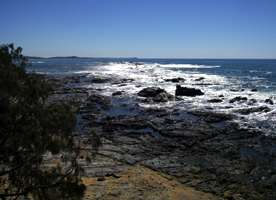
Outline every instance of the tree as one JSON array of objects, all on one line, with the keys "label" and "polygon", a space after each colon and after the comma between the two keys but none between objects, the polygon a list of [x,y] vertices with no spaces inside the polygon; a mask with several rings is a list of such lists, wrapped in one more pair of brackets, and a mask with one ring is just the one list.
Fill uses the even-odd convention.
[{"label": "tree", "polygon": [[[51,88],[47,81],[38,75],[26,73],[24,68],[27,62],[26,58],[22,54],[22,47],[15,48],[12,44],[0,46],[0,199],[15,199],[21,196],[29,197],[30,195],[34,199],[76,199],[81,198],[85,188],[80,179],[80,174],[81,170],[77,162],[79,148],[75,145],[71,130],[74,128],[75,119],[74,114],[70,106],[62,103],[56,104],[50,104],[46,103]],[[58,158],[55,164],[48,156],[53,154]]]}]

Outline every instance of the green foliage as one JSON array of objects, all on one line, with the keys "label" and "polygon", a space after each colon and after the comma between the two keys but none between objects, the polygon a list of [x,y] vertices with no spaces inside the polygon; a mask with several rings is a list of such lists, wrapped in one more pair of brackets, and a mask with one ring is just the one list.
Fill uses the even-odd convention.
[{"label": "green foliage", "polygon": [[[51,89],[47,81],[38,75],[26,73],[24,67],[27,61],[22,54],[22,48],[16,48],[12,45],[2,45],[0,48],[0,199],[15,199],[19,196],[26,196],[31,195],[36,199],[76,199],[81,198],[85,187],[81,184],[79,175],[80,171],[77,161],[78,149],[74,144],[72,133],[74,127],[75,121],[74,113],[69,105],[61,104],[55,104],[49,105],[45,103]],[[51,164],[51,159],[46,159],[48,154],[57,155],[62,158],[59,164],[55,165]]]}]

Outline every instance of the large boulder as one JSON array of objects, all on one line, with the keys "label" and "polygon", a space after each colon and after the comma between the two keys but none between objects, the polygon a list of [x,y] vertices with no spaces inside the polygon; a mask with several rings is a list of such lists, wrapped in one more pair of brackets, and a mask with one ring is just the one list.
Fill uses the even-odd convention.
[{"label": "large boulder", "polygon": [[192,97],[200,95],[204,95],[204,93],[199,89],[192,88],[182,87],[179,85],[177,85],[176,88],[175,95],[178,96],[188,96]]},{"label": "large boulder", "polygon": [[113,92],[112,95],[113,96],[119,96],[123,94],[123,91],[115,91],[117,92]]},{"label": "large boulder", "polygon": [[165,90],[158,87],[150,87],[142,89],[139,93],[138,91],[138,96],[145,97],[147,98],[146,101],[161,102],[166,102],[174,99],[174,96],[166,92]]},{"label": "large boulder", "polygon": [[271,105],[274,105],[274,103],[272,99],[266,99],[264,102]]},{"label": "large boulder", "polygon": [[183,78],[179,77],[177,78],[165,79],[166,82],[171,82],[176,83],[183,82],[186,80]]},{"label": "large boulder", "polygon": [[245,102],[249,99],[246,97],[237,96],[239,97],[235,97],[228,102],[230,103],[241,102]]},{"label": "large boulder", "polygon": [[161,92],[163,93],[160,93],[151,99],[155,102],[166,102],[174,99],[174,96],[166,92]]},{"label": "large boulder", "polygon": [[149,88],[145,88],[138,92],[138,96],[145,97],[154,97],[161,93],[166,92],[165,90],[158,87],[147,87]]}]

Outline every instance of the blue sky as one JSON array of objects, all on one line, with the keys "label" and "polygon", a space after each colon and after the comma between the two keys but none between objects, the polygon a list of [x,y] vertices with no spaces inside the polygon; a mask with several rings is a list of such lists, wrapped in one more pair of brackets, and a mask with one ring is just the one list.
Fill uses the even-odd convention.
[{"label": "blue sky", "polygon": [[25,54],[36,56],[67,56],[71,55],[101,57],[152,57],[175,58],[276,58],[276,0],[0,0],[0,43],[7,43],[12,42],[23,47]]}]

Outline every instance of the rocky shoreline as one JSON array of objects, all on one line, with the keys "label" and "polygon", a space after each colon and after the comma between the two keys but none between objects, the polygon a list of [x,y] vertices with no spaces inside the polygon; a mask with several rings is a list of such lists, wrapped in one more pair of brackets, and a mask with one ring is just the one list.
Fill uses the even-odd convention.
[{"label": "rocky shoreline", "polygon": [[[230,114],[218,113],[211,110],[180,110],[172,107],[168,108],[158,106],[159,103],[164,103],[168,101],[180,101],[182,96],[204,95],[201,91],[191,89],[178,86],[177,97],[169,94],[161,88],[141,88],[140,92],[134,97],[130,97],[122,91],[118,91],[110,96],[103,95],[101,91],[92,85],[107,82],[118,87],[125,85],[132,81],[131,79],[110,79],[90,75],[50,76],[46,78],[55,86],[55,90],[48,101],[65,101],[79,108],[75,133],[77,140],[81,142],[83,148],[80,162],[84,170],[84,177],[98,177],[98,181],[105,181],[105,177],[116,177],[120,179],[119,174],[135,166],[142,166],[172,178],[179,184],[189,187],[202,192],[213,194],[213,199],[253,200],[276,200],[276,138],[268,136],[259,131],[242,128],[233,120],[234,116]],[[248,109],[239,112],[245,113],[258,111]],[[180,82],[184,80],[173,79],[166,81]],[[91,83],[92,87],[82,87],[86,83]],[[113,199],[120,199],[120,195],[115,195]],[[239,98],[232,101],[241,101],[246,99]],[[99,193],[97,199],[104,199]],[[266,112],[266,107],[260,110]],[[140,106],[141,103],[149,106]]]}]

